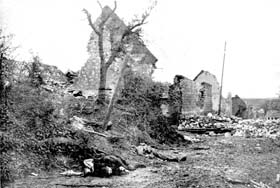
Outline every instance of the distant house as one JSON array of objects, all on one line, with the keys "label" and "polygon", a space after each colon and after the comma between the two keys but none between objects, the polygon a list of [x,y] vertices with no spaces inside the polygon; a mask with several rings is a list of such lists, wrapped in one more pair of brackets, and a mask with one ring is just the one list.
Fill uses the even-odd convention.
[{"label": "distant house", "polygon": [[268,111],[267,111],[266,115],[266,119],[271,120],[275,120],[280,119],[280,111],[274,110],[270,110]]},{"label": "distant house", "polygon": [[[98,37],[95,32],[92,32],[90,38],[87,48],[90,56],[85,64],[81,69],[77,78],[74,85],[76,89],[80,90],[85,91],[97,92],[99,85],[100,65],[100,61],[98,45]],[[131,70],[136,73],[140,73],[140,75],[150,77],[154,71],[156,67],[157,58],[149,51],[143,42],[135,38],[131,37],[128,43],[126,56],[129,56],[131,60],[129,63]],[[112,44],[119,42],[123,33],[124,33],[127,27],[121,19],[114,13],[113,13],[106,23],[104,31],[104,42],[105,60],[109,58]],[[112,90],[115,88],[123,61],[120,57],[108,68],[107,77],[106,90]],[[102,11],[100,17],[95,21],[94,25],[98,25],[102,19],[108,16],[113,11],[107,6],[105,6]]]}]

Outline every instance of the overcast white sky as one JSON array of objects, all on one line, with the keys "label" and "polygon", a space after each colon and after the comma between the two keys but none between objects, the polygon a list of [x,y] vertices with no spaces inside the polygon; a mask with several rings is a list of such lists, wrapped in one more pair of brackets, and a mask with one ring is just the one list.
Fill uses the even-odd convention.
[{"label": "overcast white sky", "polygon": [[[181,74],[192,79],[202,70],[207,70],[216,75],[220,83],[223,55],[224,42],[227,41],[227,49],[224,80],[224,95],[226,96],[229,91],[244,98],[254,98],[275,97],[280,88],[280,1],[274,0],[158,0],[157,5],[148,20],[148,24],[144,26],[144,38],[150,51],[158,58],[158,69],[154,75],[155,80],[171,82],[175,74]],[[21,47],[16,51],[18,60],[30,60],[31,52],[39,55],[44,63],[55,65],[64,71],[68,69],[77,70],[86,62],[88,56],[86,48],[91,30],[81,10],[86,7],[92,14],[93,20],[102,12],[95,0],[0,0],[0,24],[5,28],[7,32],[15,34],[14,42]],[[127,22],[132,19],[135,14],[140,15],[151,4],[151,0],[118,0],[118,7],[116,13]],[[99,0],[104,5],[113,6],[113,0]]]}]

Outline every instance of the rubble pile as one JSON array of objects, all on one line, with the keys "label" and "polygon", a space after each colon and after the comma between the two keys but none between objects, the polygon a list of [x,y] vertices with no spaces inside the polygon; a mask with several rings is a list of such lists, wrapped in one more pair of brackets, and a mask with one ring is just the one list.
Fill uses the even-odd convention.
[{"label": "rubble pile", "polygon": [[[264,137],[273,138],[280,137],[280,120],[247,119],[245,120],[234,116],[230,117],[226,117],[209,114],[206,116],[193,115],[181,118],[179,126],[178,125],[178,130],[182,131],[199,130],[206,130],[206,131],[226,129],[232,130],[233,136],[256,137]],[[205,133],[207,132],[202,132]]]},{"label": "rubble pile", "polygon": [[201,129],[210,128],[214,129],[225,128],[232,128],[232,126],[233,124],[238,122],[240,119],[235,117],[225,117],[214,115],[213,115],[209,113],[207,116],[192,115],[185,117],[181,118],[178,129],[180,130],[191,129]]},{"label": "rubble pile", "polygon": [[65,89],[67,87],[67,83],[62,81],[59,81],[49,78],[45,80],[44,81],[44,85],[40,86],[47,91],[52,92],[56,92],[54,91]]},{"label": "rubble pile", "polygon": [[249,119],[247,120],[240,120],[236,125],[235,123],[233,127],[234,127],[236,131],[234,135],[235,136],[255,137],[264,137],[273,138],[280,137],[280,120],[264,120],[256,119],[258,120]]}]

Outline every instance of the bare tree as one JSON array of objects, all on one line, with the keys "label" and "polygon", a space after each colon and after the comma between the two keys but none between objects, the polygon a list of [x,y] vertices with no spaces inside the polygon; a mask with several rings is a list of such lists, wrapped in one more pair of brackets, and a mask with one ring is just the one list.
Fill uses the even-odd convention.
[{"label": "bare tree", "polygon": [[[107,72],[109,68],[116,59],[124,56],[127,52],[127,45],[132,37],[135,38],[141,39],[141,27],[145,24],[148,17],[153,7],[149,8],[140,18],[133,19],[131,23],[125,28],[124,33],[123,31],[120,38],[118,41],[114,41],[111,36],[113,36],[114,29],[110,29],[110,37],[111,49],[109,55],[109,57],[105,59],[104,42],[104,35],[106,24],[115,12],[117,8],[117,1],[114,2],[114,7],[110,13],[106,16],[101,18],[100,24],[94,24],[92,21],[91,14],[85,9],[83,9],[84,13],[86,14],[89,25],[98,38],[98,49],[100,61],[100,74],[98,94],[97,101],[104,105],[106,94],[106,90]],[[100,2],[98,2],[100,8],[103,10],[103,8]]]}]

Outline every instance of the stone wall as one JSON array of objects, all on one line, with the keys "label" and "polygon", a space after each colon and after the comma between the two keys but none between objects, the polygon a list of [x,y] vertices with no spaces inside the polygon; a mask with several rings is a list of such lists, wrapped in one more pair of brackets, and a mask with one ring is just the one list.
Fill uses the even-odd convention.
[{"label": "stone wall", "polygon": [[219,101],[220,91],[219,82],[217,80],[216,76],[207,71],[203,71],[203,69],[194,79],[194,81],[200,84],[205,83],[207,83],[211,85],[212,87],[212,101],[213,109],[214,111],[218,111],[219,107]]},{"label": "stone wall", "polygon": [[205,113],[211,112],[213,111],[212,94],[212,85],[211,85],[207,83],[203,82],[201,85],[201,88],[199,93],[200,95],[199,94],[199,99],[202,103],[202,111]]},{"label": "stone wall", "polygon": [[169,110],[171,114],[175,113],[179,113],[184,115],[193,114],[203,113],[204,114],[210,112],[212,112],[212,87],[210,84],[206,83],[201,83],[201,84],[189,79],[184,77],[185,78],[181,79],[179,83],[175,83],[170,87],[169,96]]},{"label": "stone wall", "polygon": [[198,102],[199,90],[200,89],[198,84],[191,80],[187,78],[184,78],[180,83],[182,95],[182,114],[197,113],[198,113],[199,109],[198,105],[197,107]]},{"label": "stone wall", "polygon": [[232,97],[230,93],[229,93],[227,97],[228,98],[222,98],[222,112],[226,115],[230,117],[232,114]]},{"label": "stone wall", "polygon": [[247,118],[248,114],[247,113],[247,106],[245,102],[237,95],[234,96],[236,97],[232,97],[232,115],[239,116],[237,117]]}]

